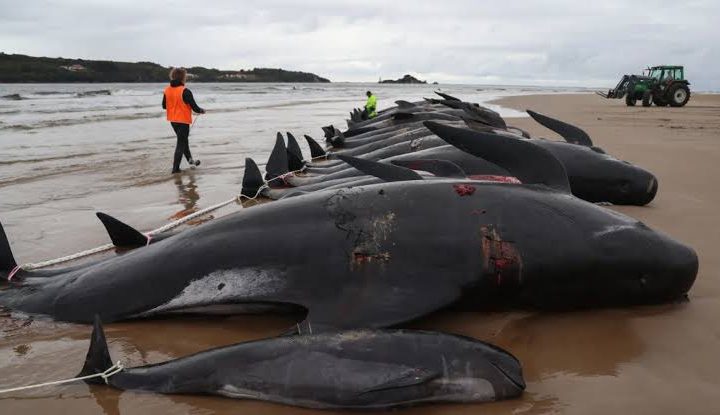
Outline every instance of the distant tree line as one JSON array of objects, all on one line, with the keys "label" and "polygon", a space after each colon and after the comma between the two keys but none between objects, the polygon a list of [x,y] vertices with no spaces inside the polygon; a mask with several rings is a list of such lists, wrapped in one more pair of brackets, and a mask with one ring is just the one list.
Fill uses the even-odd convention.
[{"label": "distant tree line", "polygon": [[[0,52],[0,83],[40,83],[103,82],[164,82],[168,80],[168,73],[170,69],[151,62],[136,62],[138,63],[59,58],[37,57],[15,54],[7,54]],[[256,68],[251,70],[229,71],[199,67],[187,68],[194,82],[331,82],[327,79],[310,73],[268,68]]]}]

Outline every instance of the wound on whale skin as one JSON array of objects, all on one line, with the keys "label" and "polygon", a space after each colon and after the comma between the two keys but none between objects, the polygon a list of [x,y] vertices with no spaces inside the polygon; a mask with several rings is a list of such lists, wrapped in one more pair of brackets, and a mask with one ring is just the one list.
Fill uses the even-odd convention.
[{"label": "wound on whale skin", "polygon": [[471,195],[475,192],[476,188],[474,186],[465,184],[455,184],[454,183],[453,188],[458,195],[463,196],[467,196]]},{"label": "wound on whale skin", "polygon": [[481,247],[483,255],[483,275],[495,276],[495,282],[498,286],[506,284],[513,285],[519,284],[521,280],[520,272],[522,267],[522,261],[519,252],[513,243],[502,239],[495,228],[492,226],[487,225],[481,227],[480,233],[482,237]]}]

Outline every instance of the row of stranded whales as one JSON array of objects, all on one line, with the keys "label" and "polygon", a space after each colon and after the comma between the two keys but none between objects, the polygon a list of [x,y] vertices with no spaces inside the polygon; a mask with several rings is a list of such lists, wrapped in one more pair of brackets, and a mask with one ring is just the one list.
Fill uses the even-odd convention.
[{"label": "row of stranded whales", "polygon": [[[49,315],[59,320],[90,323],[95,312],[107,322],[180,312],[243,312],[268,304],[295,305],[308,310],[305,320],[297,325],[300,332],[386,327],[406,322],[461,301],[481,309],[493,303],[503,307],[575,308],[593,305],[654,303],[679,299],[690,289],[698,269],[695,251],[631,218],[581,200],[560,189],[543,184],[520,184],[468,179],[435,178],[430,180],[397,181],[315,192],[240,211],[124,254],[67,269],[18,272],[8,287],[0,292],[0,305],[25,313]],[[0,269],[10,272],[16,265],[4,233],[0,246]],[[563,177],[548,180],[562,185]],[[309,255],[308,250],[321,251],[322,255]],[[384,165],[393,169],[412,171],[398,166]]]},{"label": "row of stranded whales", "polygon": [[[491,111],[443,94],[442,99],[414,103],[400,102],[397,108],[381,111],[377,121],[351,121],[347,132],[328,128],[330,152],[306,135],[314,162],[305,160],[294,135],[278,136],[264,176],[254,161],[247,159],[242,194],[279,200],[237,212],[184,231],[163,233],[151,237],[104,213],[97,214],[115,245],[130,249],[121,255],[63,268],[32,271],[19,270],[4,231],[0,225],[0,269],[13,277],[0,292],[0,306],[22,313],[44,315],[63,321],[94,324],[90,347],[80,377],[103,373],[112,365],[100,319],[109,322],[182,313],[258,313],[303,309],[307,314],[285,336],[222,347],[159,364],[124,369],[102,382],[117,388],[177,394],[198,393],[268,401],[312,408],[385,409],[429,402],[475,402],[519,397],[525,386],[519,361],[502,349],[473,339],[432,332],[389,329],[450,306],[476,310],[519,308],[560,309],[662,303],[682,299],[693,285],[698,269],[697,254],[689,247],[633,219],[578,198],[578,181],[567,173],[576,168],[562,152],[507,125]],[[573,138],[562,145],[605,156],[578,128],[531,112],[542,124]],[[657,191],[657,181],[645,183],[645,198]]]},{"label": "row of stranded whales", "polygon": [[[492,135],[500,135],[509,139],[521,139],[550,152],[562,163],[567,173],[573,194],[589,202],[606,202],[614,204],[644,205],[652,201],[657,193],[658,182],[653,174],[639,167],[613,157],[593,144],[588,134],[580,128],[529,110],[529,114],[541,124],[562,136],[566,141],[532,138],[526,133],[512,127],[504,127],[491,119],[474,118],[456,113],[451,120],[447,120],[447,114],[442,108],[448,103],[463,104],[465,108],[479,108],[474,104],[464,103],[456,98],[449,100],[444,96],[445,100],[431,100],[421,103],[410,103],[401,101],[402,105],[390,109],[378,117],[385,117],[382,121],[366,120],[358,127],[352,122],[348,131],[342,132],[331,126],[324,128],[330,149],[324,150],[310,136],[305,136],[311,149],[313,159],[324,157],[327,161],[303,163],[303,158],[293,134],[288,133],[288,145],[286,149],[282,136],[278,136],[275,148],[268,163],[268,176],[276,179],[270,184],[283,184],[300,188],[312,184],[314,190],[326,187],[319,183],[327,183],[331,186],[354,181],[360,174],[335,159],[341,154],[377,161],[389,162],[439,158],[457,163],[459,157],[467,164],[468,156],[456,148],[448,147],[449,143],[422,126],[424,121],[431,121],[459,127],[463,126],[478,133],[474,137],[478,139]],[[466,171],[467,175],[502,175],[508,173],[488,162],[477,163]],[[472,151],[472,146],[457,142],[452,143],[480,159],[484,154]],[[278,158],[280,154],[296,160],[289,169],[287,160]],[[286,175],[290,171],[302,171],[302,175]],[[284,192],[275,192],[270,198],[282,197]],[[533,163],[532,157],[525,157],[525,163]],[[397,114],[404,114],[404,118],[396,121]],[[416,112],[408,112],[413,105]]]},{"label": "row of stranded whales", "polygon": [[[107,384],[117,389],[147,391],[168,394],[200,394],[219,395],[232,398],[261,400],[317,409],[387,409],[431,402],[484,402],[518,397],[526,387],[519,361],[509,353],[495,346],[470,338],[434,332],[407,330],[355,330],[297,336],[287,336],[247,342],[218,348],[162,363],[125,369],[108,379]],[[102,326],[96,319],[85,363],[78,377],[103,373],[112,363]],[[85,382],[105,385],[103,380],[96,378]]]}]

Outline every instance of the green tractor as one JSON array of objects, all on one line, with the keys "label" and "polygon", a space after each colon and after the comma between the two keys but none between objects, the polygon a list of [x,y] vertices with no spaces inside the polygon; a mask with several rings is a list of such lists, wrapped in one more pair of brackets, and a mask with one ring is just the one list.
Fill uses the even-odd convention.
[{"label": "green tractor", "polygon": [[648,107],[652,105],[663,106],[682,107],[690,100],[689,82],[684,77],[684,66],[657,66],[647,69],[643,75],[624,75],[615,88],[610,90],[606,93],[597,92],[597,94],[606,98],[615,98],[620,99],[625,97],[626,106],[634,106],[639,99],[644,107]]}]

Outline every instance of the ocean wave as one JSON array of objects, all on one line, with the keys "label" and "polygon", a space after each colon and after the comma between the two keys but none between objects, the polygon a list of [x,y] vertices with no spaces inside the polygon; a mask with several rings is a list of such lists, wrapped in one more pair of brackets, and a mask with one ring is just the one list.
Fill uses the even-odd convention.
[{"label": "ocean wave", "polygon": [[2,96],[1,98],[7,100],[15,100],[15,101],[24,99],[20,94],[14,93],[16,94],[10,94]]},{"label": "ocean wave", "polygon": [[111,92],[113,96],[158,96],[158,90],[144,90],[122,89],[118,89],[116,90],[112,90]]},{"label": "ocean wave", "polygon": [[31,94],[36,95],[43,96],[56,95],[68,95],[72,93],[70,93],[66,91],[38,91]]},{"label": "ocean wave", "polygon": [[110,95],[112,94],[111,90],[104,89],[102,90],[95,90],[78,92],[74,95],[79,98],[97,96],[106,95]]},{"label": "ocean wave", "polygon": [[73,154],[61,156],[43,157],[38,158],[20,159],[5,161],[0,161],[0,165],[9,165],[27,163],[36,163],[49,161],[66,160],[84,157],[87,157],[99,154],[100,153],[82,153],[78,154]]},{"label": "ocean wave", "polygon": [[0,125],[0,130],[32,130],[46,128],[69,126],[108,121],[131,120],[158,118],[162,116],[163,112],[154,112],[151,113],[117,114],[106,114],[86,116],[79,118],[72,118],[42,121],[34,124],[18,124]]}]

